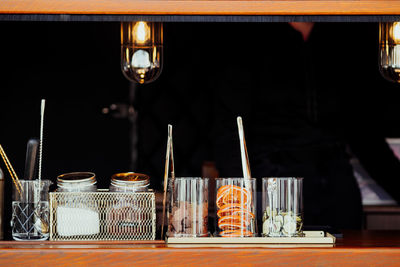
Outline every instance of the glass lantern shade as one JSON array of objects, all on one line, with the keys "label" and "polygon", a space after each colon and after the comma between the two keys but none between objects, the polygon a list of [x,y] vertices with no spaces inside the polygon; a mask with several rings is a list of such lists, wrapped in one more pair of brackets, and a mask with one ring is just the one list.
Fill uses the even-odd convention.
[{"label": "glass lantern shade", "polygon": [[154,81],[160,74],[162,69],[163,47],[163,27],[162,23],[156,22],[150,22],[139,21],[135,22],[121,22],[121,66],[123,74],[128,80],[143,84]]},{"label": "glass lantern shade", "polygon": [[381,22],[379,28],[379,55],[380,71],[383,77],[390,81],[400,83],[400,22]]}]

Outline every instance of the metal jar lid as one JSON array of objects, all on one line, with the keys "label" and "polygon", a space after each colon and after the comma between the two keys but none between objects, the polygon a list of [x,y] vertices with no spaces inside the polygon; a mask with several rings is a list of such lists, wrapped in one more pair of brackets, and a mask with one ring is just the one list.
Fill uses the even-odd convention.
[{"label": "metal jar lid", "polygon": [[95,173],[89,172],[72,172],[70,173],[66,173],[58,176],[57,179],[57,183],[58,187],[62,187],[81,186],[90,186],[96,184],[97,182]]},{"label": "metal jar lid", "polygon": [[111,184],[112,186],[121,187],[128,187],[137,188],[139,189],[148,187],[150,183],[150,177],[147,175],[139,173],[130,172],[127,172],[123,173],[119,173],[112,175],[111,180]]}]

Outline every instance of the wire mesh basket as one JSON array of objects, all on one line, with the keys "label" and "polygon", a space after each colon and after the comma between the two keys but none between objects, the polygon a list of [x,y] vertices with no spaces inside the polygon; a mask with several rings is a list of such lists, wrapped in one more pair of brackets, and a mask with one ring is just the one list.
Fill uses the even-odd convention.
[{"label": "wire mesh basket", "polygon": [[128,240],[154,240],[156,232],[156,217],[155,196],[154,192],[117,192],[100,191],[96,192],[50,192],[50,240],[55,241],[73,241]]}]

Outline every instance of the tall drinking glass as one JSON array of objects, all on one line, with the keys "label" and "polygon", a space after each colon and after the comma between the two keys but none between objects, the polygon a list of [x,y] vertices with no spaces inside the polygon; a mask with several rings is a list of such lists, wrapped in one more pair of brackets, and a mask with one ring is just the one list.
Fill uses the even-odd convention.
[{"label": "tall drinking glass", "polygon": [[190,177],[186,178],[175,178],[174,182],[170,181],[170,205],[168,215],[169,219],[167,237],[201,237],[209,235],[208,228],[208,178],[199,178]]},{"label": "tall drinking glass", "polygon": [[271,177],[271,178],[262,178],[263,190],[263,229],[262,234],[263,236],[276,237],[284,236],[288,237],[299,236],[303,236],[302,230],[303,224],[303,198],[302,194],[303,182],[303,178],[296,178],[292,177],[286,178],[279,178]]},{"label": "tall drinking glass", "polygon": [[243,178],[216,178],[216,208],[217,212],[216,217],[216,235],[223,237],[249,237],[256,236],[255,218],[256,210],[256,180],[253,178],[246,182]]},{"label": "tall drinking glass", "polygon": [[12,215],[11,225],[12,227],[12,235],[13,239],[21,241],[30,240],[46,240],[49,236],[49,198],[48,196],[49,186],[53,183],[49,180],[41,180],[40,185],[38,180],[20,180],[22,187],[21,195],[17,190],[15,186],[13,188]]}]

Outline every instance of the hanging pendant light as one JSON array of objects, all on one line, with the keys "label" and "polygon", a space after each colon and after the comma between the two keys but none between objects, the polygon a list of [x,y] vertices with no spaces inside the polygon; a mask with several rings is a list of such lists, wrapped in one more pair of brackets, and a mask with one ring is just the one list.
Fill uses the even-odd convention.
[{"label": "hanging pendant light", "polygon": [[121,65],[122,71],[126,78],[132,81],[142,84],[148,83],[154,81],[160,75],[162,68],[163,46],[163,27],[162,23],[156,22],[150,22],[139,21],[135,22],[121,22]]},{"label": "hanging pendant light", "polygon": [[380,31],[379,36],[379,50],[380,71],[383,76],[388,80],[394,82],[400,83],[400,22],[387,22],[383,23],[380,23],[379,30]]}]

